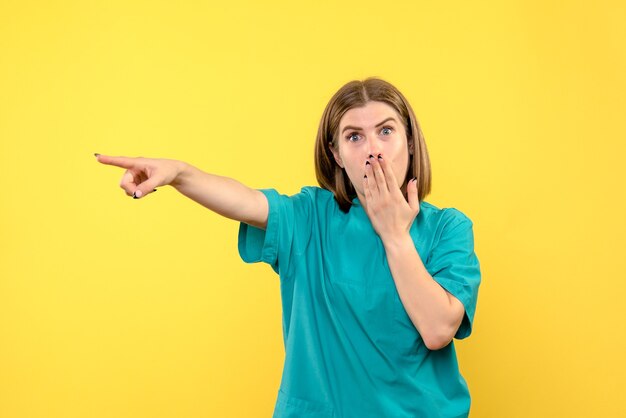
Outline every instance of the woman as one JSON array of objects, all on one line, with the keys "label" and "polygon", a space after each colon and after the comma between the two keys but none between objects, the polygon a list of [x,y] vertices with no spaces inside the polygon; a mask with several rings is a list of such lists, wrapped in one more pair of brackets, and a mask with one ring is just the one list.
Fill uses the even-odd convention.
[{"label": "woman", "polygon": [[427,148],[417,120],[407,100],[393,85],[377,78],[348,82],[332,97],[323,114],[317,135],[314,160],[319,187],[305,187],[292,197],[278,194],[274,189],[253,190],[232,179],[209,174],[183,162],[174,160],[97,156],[99,162],[127,168],[120,185],[128,194],[140,199],[159,186],[169,184],[188,197],[222,215],[240,222],[238,251],[245,262],[267,262],[280,275],[285,351],[285,365],[273,417],[359,418],[368,417],[467,417],[470,409],[470,394],[458,367],[453,338],[466,338],[471,332],[481,277],[479,262],[474,251],[472,221],[456,208],[440,209],[422,200],[430,192],[431,176]]}]

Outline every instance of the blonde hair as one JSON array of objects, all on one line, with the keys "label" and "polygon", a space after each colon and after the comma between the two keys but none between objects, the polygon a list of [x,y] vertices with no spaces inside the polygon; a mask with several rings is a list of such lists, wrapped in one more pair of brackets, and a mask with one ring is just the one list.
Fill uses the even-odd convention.
[{"label": "blonde hair", "polygon": [[405,129],[409,148],[413,143],[413,152],[409,157],[409,165],[403,185],[414,176],[417,180],[418,199],[421,203],[431,190],[431,167],[424,137],[417,119],[410,105],[404,96],[391,84],[381,79],[374,77],[370,77],[364,80],[354,80],[347,83],[336,92],[330,100],[323,113],[318,129],[315,146],[315,168],[317,180],[321,187],[332,192],[342,211],[348,212],[356,193],[344,169],[337,164],[333,156],[331,148],[338,151],[338,133],[340,121],[345,113],[352,108],[365,106],[367,102],[376,101],[385,103],[392,107],[400,116]]}]

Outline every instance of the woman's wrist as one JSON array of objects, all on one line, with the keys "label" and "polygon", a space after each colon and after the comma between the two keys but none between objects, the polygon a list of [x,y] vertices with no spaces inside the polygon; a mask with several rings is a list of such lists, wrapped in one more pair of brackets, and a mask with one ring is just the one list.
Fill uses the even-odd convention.
[{"label": "woman's wrist", "polygon": [[176,174],[174,178],[171,182],[170,185],[175,188],[178,189],[184,186],[188,179],[190,175],[191,167],[188,163],[182,162],[184,161],[175,160]]},{"label": "woman's wrist", "polygon": [[415,246],[411,237],[408,231],[400,234],[394,234],[380,239],[383,241],[383,245],[387,254],[392,255],[400,253],[409,249],[414,249]]}]

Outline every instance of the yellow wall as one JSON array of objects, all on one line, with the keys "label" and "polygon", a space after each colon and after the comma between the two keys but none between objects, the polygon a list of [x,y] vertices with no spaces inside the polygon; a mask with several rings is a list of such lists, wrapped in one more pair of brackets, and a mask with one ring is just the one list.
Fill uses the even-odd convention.
[{"label": "yellow wall", "polygon": [[584,2],[528,1],[506,2],[344,2],[246,2],[90,1],[0,1],[0,418],[144,417],[269,417],[273,408],[283,360],[278,277],[265,265],[245,265],[236,253],[237,224],[212,213],[166,186],[147,199],[132,200],[118,186],[122,170],[97,164],[92,153],[181,159],[213,173],[234,177],[252,187],[273,187],[288,195],[315,183],[312,148],[319,118],[330,96],[348,80],[376,75],[391,81],[409,98],[423,127],[434,169],[433,193],[426,200],[440,207],[458,207],[474,220],[476,249],[484,272],[473,336],[457,343],[462,371],[473,395],[472,417],[610,417],[626,415],[623,378],[626,373],[625,292],[626,208],[624,194],[626,63],[625,2]]}]

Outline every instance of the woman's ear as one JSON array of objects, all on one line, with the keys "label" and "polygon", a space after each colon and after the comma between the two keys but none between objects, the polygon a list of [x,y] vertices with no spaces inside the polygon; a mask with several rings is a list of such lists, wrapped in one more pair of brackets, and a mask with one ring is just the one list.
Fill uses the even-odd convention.
[{"label": "woman's ear", "polygon": [[408,150],[410,155],[413,155],[414,153],[414,141],[411,137],[408,142]]},{"label": "woman's ear", "polygon": [[330,149],[337,164],[343,169],[344,167],[343,163],[338,151],[333,147],[332,142],[329,142],[328,145]]}]

